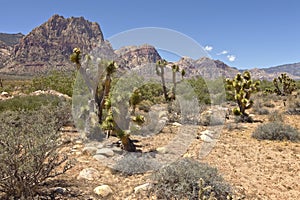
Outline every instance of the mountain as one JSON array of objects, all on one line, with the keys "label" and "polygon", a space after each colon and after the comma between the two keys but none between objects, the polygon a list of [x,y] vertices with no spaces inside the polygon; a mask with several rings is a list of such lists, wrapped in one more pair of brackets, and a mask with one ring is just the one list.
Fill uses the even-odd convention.
[{"label": "mountain", "polygon": [[21,38],[25,36],[21,33],[14,34],[0,33],[0,45],[1,43],[8,46],[12,46],[18,44]]},{"label": "mountain", "polygon": [[293,76],[297,76],[299,80],[300,76],[300,61],[299,63],[289,64],[281,65],[273,67],[263,69],[268,73],[278,73],[285,72]]},{"label": "mountain", "polygon": [[194,60],[188,57],[182,57],[179,61],[174,64],[176,64],[186,71],[187,77],[191,77],[197,75],[197,76],[201,76],[206,79],[212,79],[217,78],[222,76],[227,77],[234,77],[235,74],[239,72],[237,69],[230,67],[221,61],[217,60],[215,60],[205,57],[200,58],[196,60]]},{"label": "mountain", "polygon": [[94,22],[89,22],[82,17],[76,18],[78,17],[65,18],[58,15],[54,15],[46,22],[34,29],[27,35],[21,38],[19,43],[15,45],[13,49],[10,53],[9,59],[4,62],[4,67],[0,71],[2,73],[27,75],[46,72],[53,69],[71,70],[74,66],[69,61],[69,56],[72,52],[73,48],[78,47],[84,52],[90,52],[95,47],[104,43],[103,35],[99,25]]}]

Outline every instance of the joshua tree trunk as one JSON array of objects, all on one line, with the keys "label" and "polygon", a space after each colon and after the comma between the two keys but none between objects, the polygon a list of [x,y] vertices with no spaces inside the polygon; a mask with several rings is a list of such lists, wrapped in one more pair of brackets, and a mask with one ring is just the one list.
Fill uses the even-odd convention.
[{"label": "joshua tree trunk", "polygon": [[[100,125],[102,122],[102,118],[103,112],[105,101],[109,94],[111,85],[111,78],[110,74],[107,74],[105,79],[102,85],[103,89],[102,93],[98,96],[97,94],[95,98],[98,106],[98,114],[99,121]],[[97,87],[97,89],[96,93],[98,93],[99,87]]]},{"label": "joshua tree trunk", "polygon": [[160,66],[161,71],[160,72],[162,82],[162,86],[165,100],[168,101],[167,89],[165,84],[164,73],[164,66]]}]

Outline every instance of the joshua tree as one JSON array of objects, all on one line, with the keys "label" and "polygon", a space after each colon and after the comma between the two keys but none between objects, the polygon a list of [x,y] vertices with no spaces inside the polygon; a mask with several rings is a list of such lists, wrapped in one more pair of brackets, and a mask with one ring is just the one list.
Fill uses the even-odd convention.
[{"label": "joshua tree", "polygon": [[274,90],[268,89],[266,91],[271,93],[275,93],[280,96],[286,96],[290,95],[293,91],[297,89],[296,85],[295,80],[291,79],[286,73],[284,73],[282,74],[276,78],[274,78],[273,83],[275,87],[275,89]]},{"label": "joshua tree", "polygon": [[[104,130],[110,133],[114,133],[118,137],[119,137],[122,143],[124,150],[133,152],[137,150],[133,142],[129,137],[130,135],[125,133],[122,129],[120,129],[114,119],[111,104],[110,91],[112,79],[112,74],[116,71],[118,66],[114,61],[108,62],[101,62],[100,65],[105,64],[105,78],[102,83],[102,88],[98,85],[95,93],[93,90],[92,84],[85,71],[81,66],[81,52],[79,48],[75,48],[69,59],[76,64],[77,69],[82,75],[92,95],[94,95],[95,100],[98,107],[98,120]],[[103,122],[103,110],[107,110],[107,114]]]},{"label": "joshua tree", "polygon": [[136,114],[135,113],[137,103],[138,105],[142,100],[142,98],[140,90],[136,88],[136,90],[135,88],[130,98],[129,102],[132,107],[132,115]]},{"label": "joshua tree", "polygon": [[111,135],[115,135],[120,138],[122,145],[124,150],[131,152],[135,152],[136,151],[136,147],[133,142],[130,138],[130,134],[126,133],[127,132],[119,128],[113,117],[113,114],[111,104],[111,97],[109,96],[107,96],[105,102],[105,108],[107,112],[107,115],[104,121],[102,122],[101,127],[106,131],[108,136]]},{"label": "joshua tree", "polygon": [[175,99],[176,85],[176,73],[179,72],[179,66],[174,64],[172,66],[172,79],[173,83],[172,94],[171,99],[175,100],[173,99]]},{"label": "joshua tree", "polygon": [[167,62],[164,58],[163,60],[158,60],[156,64],[156,69],[157,75],[161,76],[163,91],[165,100],[168,101],[168,97],[167,90],[165,82],[164,73],[164,69],[167,64]]},{"label": "joshua tree", "polygon": [[250,99],[251,94],[257,91],[258,91],[258,87],[260,83],[259,81],[253,82],[253,80],[251,80],[251,77],[250,72],[246,71],[242,74],[238,73],[235,77],[234,79],[226,79],[226,87],[227,89],[232,91],[233,90],[234,99],[235,99],[238,105],[238,108],[233,108],[233,113],[236,115],[241,115],[245,121],[247,121],[251,120],[245,110],[251,108],[253,104],[253,100]]},{"label": "joshua tree", "polygon": [[96,90],[96,102],[98,106],[98,111],[99,123],[102,123],[103,111],[105,102],[110,92],[112,78],[111,78],[113,73],[117,70],[118,67],[117,64],[113,61],[111,62],[106,63],[105,72],[106,73],[105,78],[102,83],[102,89],[103,90],[99,91],[100,89],[99,85]]}]

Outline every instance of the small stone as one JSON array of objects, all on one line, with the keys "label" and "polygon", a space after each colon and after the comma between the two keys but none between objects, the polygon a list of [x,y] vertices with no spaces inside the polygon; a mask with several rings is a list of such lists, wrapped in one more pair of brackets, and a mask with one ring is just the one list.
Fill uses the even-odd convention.
[{"label": "small stone", "polygon": [[98,161],[102,161],[107,158],[106,156],[98,154],[99,155],[95,155],[92,157]]},{"label": "small stone", "polygon": [[206,135],[202,135],[200,136],[201,140],[203,140],[205,142],[210,142],[208,143],[213,142],[213,139],[210,137]]},{"label": "small stone", "polygon": [[165,154],[167,153],[167,151],[166,147],[159,147],[156,149],[158,153]]},{"label": "small stone", "polygon": [[76,139],[75,144],[82,145],[83,143],[83,141],[81,140],[77,140]]},{"label": "small stone", "polygon": [[82,148],[82,145],[78,144],[75,145],[71,148],[76,149]]},{"label": "small stone", "polygon": [[94,147],[88,146],[89,147],[84,147],[82,151],[84,155],[94,155],[96,153],[97,149],[98,148]]},{"label": "small stone", "polygon": [[150,184],[149,183],[145,183],[145,184],[138,186],[134,188],[134,192],[137,193],[141,191],[141,190],[145,191],[146,190],[150,187]]},{"label": "small stone", "polygon": [[8,92],[5,92],[5,91],[1,93],[1,96],[4,97],[9,97],[9,96]]},{"label": "small stone", "polygon": [[94,194],[95,192],[98,196],[99,195],[104,198],[113,193],[112,188],[111,190],[110,186],[106,185],[102,185],[100,186],[99,186],[94,189]]},{"label": "small stone", "polygon": [[173,122],[175,123],[172,123],[172,125],[178,127],[178,126],[182,126],[183,125],[177,122]]},{"label": "small stone", "polygon": [[215,132],[210,130],[206,130],[199,133],[202,135],[205,135],[211,138],[215,137],[214,136],[214,134]]},{"label": "small stone", "polygon": [[81,171],[80,172],[77,178],[78,179],[82,179],[91,180],[91,181],[99,177],[100,175],[99,171],[93,168],[86,168]]},{"label": "small stone", "polygon": [[103,149],[98,149],[96,152],[96,154],[104,155],[105,156],[110,157],[114,156],[114,154],[113,150],[112,150],[108,148],[101,148]]}]

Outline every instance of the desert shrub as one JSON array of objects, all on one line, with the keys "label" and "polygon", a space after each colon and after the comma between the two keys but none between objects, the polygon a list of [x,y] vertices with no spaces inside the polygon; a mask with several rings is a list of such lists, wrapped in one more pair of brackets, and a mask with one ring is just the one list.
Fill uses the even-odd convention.
[{"label": "desert shrub", "polygon": [[289,125],[284,124],[280,122],[268,122],[270,123],[263,124],[257,127],[255,131],[252,133],[252,137],[257,139],[260,140],[280,140],[278,141],[289,140],[295,142],[300,140],[300,133],[293,127]]},{"label": "desert shrub", "polygon": [[9,93],[11,93],[17,90],[17,91],[25,93],[28,93],[29,89],[31,86],[31,80],[23,79],[5,79],[7,80],[3,80],[3,87],[0,87],[0,92],[5,91]]},{"label": "desert shrub", "polygon": [[11,111],[26,110],[24,111],[38,110],[43,106],[49,105],[49,106],[54,108],[57,107],[65,105],[70,105],[70,102],[69,102],[61,97],[59,97],[54,95],[50,95],[40,94],[42,95],[32,96],[31,95],[25,96],[18,96],[11,99],[0,101],[0,112],[7,111]]},{"label": "desert shrub", "polygon": [[268,118],[269,122],[283,122],[284,120],[283,114],[276,110],[272,112],[271,112]]},{"label": "desert shrub", "polygon": [[[182,159],[160,169],[153,174],[152,179],[153,183],[151,189],[151,193],[155,194],[158,199],[202,199],[214,196],[218,199],[226,199],[228,195],[231,195],[231,189],[229,185],[225,183],[222,177],[218,173],[216,169],[204,163],[202,163],[189,159]],[[200,184],[198,183],[202,180]]]},{"label": "desert shrub", "polygon": [[274,108],[275,106],[276,105],[270,102],[266,102],[262,105],[269,108]]},{"label": "desert shrub", "polygon": [[151,170],[156,170],[160,168],[161,164],[154,160],[152,156],[150,154],[136,153],[128,153],[121,158],[112,168],[114,170],[126,176],[128,175],[139,174],[144,173]]},{"label": "desert shrub", "polygon": [[75,73],[73,72],[51,71],[48,75],[40,76],[42,77],[37,77],[32,80],[32,91],[39,90],[54,90],[72,97],[73,91],[73,86],[75,79]]},{"label": "desert shrub", "polygon": [[258,114],[259,115],[267,115],[269,114],[269,110],[263,107],[263,105],[262,100],[258,99],[257,99],[254,104],[252,108],[254,112]]},{"label": "desert shrub", "polygon": [[147,101],[149,101],[153,103],[154,104],[158,103],[163,102],[163,90],[160,84],[158,83],[154,83],[150,82],[140,87],[139,90],[141,94],[142,98],[142,100]]},{"label": "desert shrub", "polygon": [[289,114],[300,114],[300,100],[295,98],[291,99],[288,101],[287,112]]},{"label": "desert shrub", "polygon": [[55,177],[67,171],[70,167],[67,157],[58,153],[57,151],[61,145],[60,141],[58,139],[59,135],[57,131],[62,125],[64,123],[63,118],[67,119],[69,117],[66,116],[58,118],[59,115],[64,115],[64,113],[53,112],[53,109],[49,109],[49,107],[41,107],[39,111],[5,111],[0,114],[0,192],[4,193],[3,198],[7,199],[11,198],[18,199],[31,199],[39,194],[48,178]]},{"label": "desert shrub", "polygon": [[199,102],[199,104],[210,104],[211,102],[209,91],[204,79],[200,77],[198,78],[194,78],[187,80],[189,84],[190,84],[194,91],[196,95]]}]

